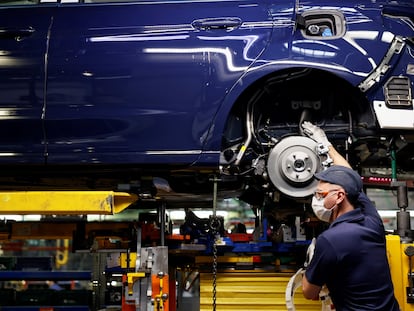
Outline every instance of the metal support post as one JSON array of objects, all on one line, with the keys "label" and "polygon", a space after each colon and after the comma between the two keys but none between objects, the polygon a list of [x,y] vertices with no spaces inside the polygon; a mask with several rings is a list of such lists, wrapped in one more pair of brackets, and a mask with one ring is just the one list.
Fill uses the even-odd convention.
[{"label": "metal support post", "polygon": [[165,246],[165,228],[166,224],[165,220],[166,212],[166,203],[164,202],[162,202],[159,208],[160,226],[160,244],[161,246]]}]

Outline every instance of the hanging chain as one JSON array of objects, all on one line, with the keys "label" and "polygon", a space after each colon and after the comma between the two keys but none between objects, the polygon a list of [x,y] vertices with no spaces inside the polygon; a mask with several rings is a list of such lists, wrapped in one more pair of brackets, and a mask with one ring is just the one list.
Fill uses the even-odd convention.
[{"label": "hanging chain", "polygon": [[213,266],[212,271],[213,275],[212,292],[212,303],[213,311],[216,311],[216,303],[217,285],[217,247],[215,238],[214,236],[213,251]]},{"label": "hanging chain", "polygon": [[213,193],[213,214],[210,220],[210,227],[213,240],[212,251],[213,249],[213,262],[212,273],[213,277],[212,288],[212,305],[213,311],[216,311],[216,307],[217,285],[217,244],[219,232],[220,225],[220,221],[216,215],[217,203],[217,182],[220,180],[215,177],[212,180],[214,184]]}]

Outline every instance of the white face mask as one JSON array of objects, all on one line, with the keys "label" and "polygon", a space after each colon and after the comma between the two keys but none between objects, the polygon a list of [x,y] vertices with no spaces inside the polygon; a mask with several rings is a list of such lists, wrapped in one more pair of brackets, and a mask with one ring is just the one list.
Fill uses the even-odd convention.
[{"label": "white face mask", "polygon": [[320,221],[328,222],[329,224],[332,213],[332,212],[335,207],[335,205],[333,208],[329,209],[325,208],[324,204],[325,200],[325,198],[318,199],[314,196],[312,199],[312,208],[314,212],[318,219],[322,220]]}]

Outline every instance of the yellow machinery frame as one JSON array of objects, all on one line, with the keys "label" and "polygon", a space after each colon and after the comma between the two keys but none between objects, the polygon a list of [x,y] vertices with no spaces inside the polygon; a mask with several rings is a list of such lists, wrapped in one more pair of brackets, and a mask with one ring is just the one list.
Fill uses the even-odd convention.
[{"label": "yellow machinery frame", "polygon": [[390,267],[392,279],[394,287],[394,292],[397,299],[399,303],[401,311],[410,311],[414,310],[414,304],[408,302],[407,298],[407,289],[410,285],[409,278],[410,271],[409,262],[410,259],[405,253],[406,248],[410,246],[414,246],[414,243],[402,243],[400,237],[397,235],[386,235],[387,251],[388,259]]}]

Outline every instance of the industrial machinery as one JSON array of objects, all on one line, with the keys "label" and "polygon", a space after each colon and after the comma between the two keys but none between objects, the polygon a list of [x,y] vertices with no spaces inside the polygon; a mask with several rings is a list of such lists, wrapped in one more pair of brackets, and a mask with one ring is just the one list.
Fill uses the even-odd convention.
[{"label": "industrial machinery", "polygon": [[[253,232],[247,232],[245,224],[239,222],[232,232],[225,229],[223,217],[217,214],[218,189],[221,179],[211,178],[211,207],[201,204],[202,209],[208,209],[212,212],[209,218],[200,218],[194,212],[199,201],[189,202],[181,208],[185,211],[184,222],[180,224],[179,232],[173,232],[168,212],[169,205],[160,198],[146,199],[130,192],[80,191],[12,191],[0,193],[3,214],[41,214],[45,217],[39,222],[5,222],[1,228],[0,235],[3,241],[33,238],[53,238],[59,241],[70,240],[72,252],[88,253],[93,259],[91,272],[59,274],[59,270],[46,273],[48,279],[57,281],[75,278],[91,281],[92,286],[89,292],[94,294],[85,303],[84,310],[112,309],[128,311],[181,310],[181,297],[185,288],[199,284],[199,308],[204,311],[218,308],[239,309],[249,305],[249,310],[292,310],[332,308],[326,297],[319,302],[305,300],[298,291],[294,300],[295,290],[299,287],[301,273],[294,273],[304,262],[311,239],[327,227],[314,218],[307,201],[297,199],[297,204],[302,203],[303,209],[281,207],[277,209],[266,204],[250,205],[254,217]],[[398,194],[397,230],[387,237],[389,259],[397,298],[405,310],[411,310],[414,294],[411,261],[414,251],[408,208],[407,189],[408,181],[396,181],[396,164],[393,159],[393,177],[386,186],[395,189]],[[304,136],[295,137],[271,155],[285,170],[283,174],[296,180],[303,179],[306,185],[312,183],[313,173],[331,164],[326,150]],[[136,210],[135,218],[120,222],[89,222],[79,215],[109,215]],[[0,271],[1,280],[15,279],[22,280],[40,280],[39,274],[27,274],[20,272]],[[50,307],[50,301],[31,301],[33,308]],[[20,304],[21,299],[3,301],[5,309]],[[56,262],[63,266],[67,253],[56,253]],[[289,166],[295,166],[297,175],[289,173]],[[142,208],[155,211],[155,213],[143,213]],[[179,275],[185,275],[185,281],[181,283]],[[288,183],[285,191],[293,189]],[[275,168],[275,176],[281,172]],[[365,178],[364,183],[368,185],[369,180]],[[68,298],[61,298],[67,304]],[[304,191],[310,191],[308,185]],[[69,292],[73,295],[81,292]]]},{"label": "industrial machinery", "polygon": [[[199,284],[199,308],[206,311],[215,308],[241,309],[249,304],[249,310],[263,310],[270,308],[277,310],[295,310],[286,306],[286,301],[297,310],[319,310],[325,306],[322,302],[304,300],[299,290],[294,294],[299,283],[293,283],[291,277],[304,261],[311,238],[327,227],[313,218],[312,213],[305,209],[302,213],[281,211],[279,216],[264,206],[251,206],[254,216],[254,231],[248,233],[240,222],[231,233],[225,229],[223,217],[217,214],[217,206],[212,205],[210,218],[200,218],[194,213],[195,208],[184,207],[185,217],[178,233],[173,233],[171,221],[168,216],[168,206],[163,200],[147,202],[150,210],[155,209],[156,213],[137,213],[137,218],[119,222],[106,221],[88,222],[77,214],[118,214],[128,210],[134,210],[137,203],[144,204],[136,196],[126,193],[102,192],[63,192],[1,192],[0,196],[5,214],[23,214],[44,213],[44,219],[34,222],[22,222],[4,221],[0,229],[1,241],[54,238],[58,241],[70,240],[71,250],[76,253],[88,253],[93,259],[93,271],[75,272],[49,271],[45,274],[49,280],[68,280],[74,278],[91,281],[92,298],[84,302],[86,310],[108,309],[149,311],[156,310],[182,311],[180,298],[185,290]],[[408,207],[407,190],[409,182],[389,179],[387,186],[398,193],[397,227],[394,233],[387,235],[388,255],[397,298],[403,310],[412,310],[414,299],[412,260],[414,252]],[[0,271],[0,279],[39,280],[39,274],[16,271]],[[329,158],[315,145],[315,156],[322,165],[329,165]],[[55,261],[64,266],[64,257],[69,254],[57,253]],[[33,301],[31,308],[47,307],[51,305]],[[212,180],[212,194],[214,198],[219,180]],[[17,305],[17,301],[3,300],[2,304],[6,303]],[[12,310],[10,306],[4,305],[5,310]],[[180,280],[179,275],[184,275],[185,281]],[[67,244],[60,249],[69,250]]]}]

